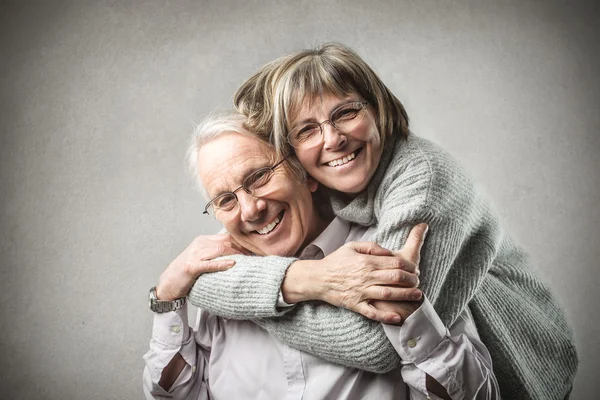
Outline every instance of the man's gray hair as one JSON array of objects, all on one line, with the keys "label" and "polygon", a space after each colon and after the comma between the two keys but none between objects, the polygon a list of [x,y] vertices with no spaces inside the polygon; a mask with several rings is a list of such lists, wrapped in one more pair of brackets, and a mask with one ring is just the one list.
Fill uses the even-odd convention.
[{"label": "man's gray hair", "polygon": [[[230,113],[212,114],[208,116],[201,122],[195,128],[190,141],[187,152],[187,162],[189,172],[196,182],[198,188],[205,199],[210,200],[207,190],[203,185],[200,179],[198,167],[198,154],[202,146],[214,140],[223,135],[233,133],[251,137],[263,143],[274,152],[276,158],[276,153],[274,147],[257,136],[248,131],[244,126],[245,122],[245,117],[237,113],[229,112]],[[294,155],[290,155],[286,160],[288,168],[294,177],[300,182],[306,181],[306,173],[302,166]]]}]

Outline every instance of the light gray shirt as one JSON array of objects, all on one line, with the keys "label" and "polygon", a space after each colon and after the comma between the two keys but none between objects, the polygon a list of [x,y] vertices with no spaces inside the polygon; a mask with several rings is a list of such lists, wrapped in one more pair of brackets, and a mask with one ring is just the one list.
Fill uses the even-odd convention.
[{"label": "light gray shirt", "polygon": [[[426,298],[421,307],[400,326],[383,325],[387,336],[404,361],[404,367],[382,374],[376,374],[328,362],[318,357],[292,348],[278,341],[253,322],[222,318],[202,310],[198,311],[197,320],[193,330],[188,326],[187,307],[172,313],[155,314],[150,350],[145,354],[144,389],[147,398],[202,399],[382,399],[437,399],[427,392],[425,378],[428,373],[444,386],[453,398],[499,399],[497,384],[488,351],[481,341],[467,309],[450,329],[446,328]],[[365,228],[336,218],[319,237],[304,249],[301,258],[326,256],[345,243],[351,241],[367,241],[376,228]],[[168,393],[158,385],[163,369],[178,351],[188,363]]]}]

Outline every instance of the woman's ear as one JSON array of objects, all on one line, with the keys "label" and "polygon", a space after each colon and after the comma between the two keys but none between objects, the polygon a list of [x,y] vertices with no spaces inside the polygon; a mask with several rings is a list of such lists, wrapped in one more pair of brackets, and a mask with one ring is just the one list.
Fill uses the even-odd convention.
[{"label": "woman's ear", "polygon": [[309,189],[312,193],[316,192],[317,188],[318,190],[319,183],[313,178],[309,176],[308,176],[306,181]]}]

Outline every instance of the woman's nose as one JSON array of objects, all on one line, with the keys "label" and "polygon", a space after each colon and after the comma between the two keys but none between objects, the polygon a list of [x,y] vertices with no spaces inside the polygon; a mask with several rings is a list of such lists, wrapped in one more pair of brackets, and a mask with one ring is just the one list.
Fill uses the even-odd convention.
[{"label": "woman's nose", "polygon": [[348,140],[345,134],[341,133],[337,128],[330,124],[326,124],[326,126],[322,126],[322,132],[324,144],[324,148],[327,150],[338,150],[346,144]]}]

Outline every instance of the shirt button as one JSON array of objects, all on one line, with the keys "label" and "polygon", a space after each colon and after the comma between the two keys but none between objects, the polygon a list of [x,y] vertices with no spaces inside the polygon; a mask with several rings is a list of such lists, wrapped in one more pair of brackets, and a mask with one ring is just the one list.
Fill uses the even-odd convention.
[{"label": "shirt button", "polygon": [[176,325],[171,327],[171,331],[175,333],[179,333],[180,331],[180,327]]},{"label": "shirt button", "polygon": [[407,343],[409,348],[413,348],[416,347],[417,343],[418,342],[414,339],[409,339]]}]

